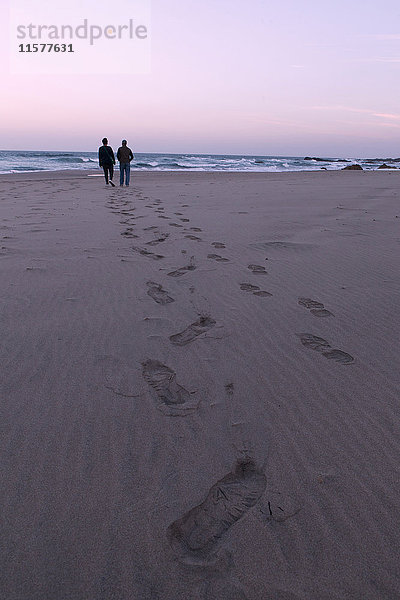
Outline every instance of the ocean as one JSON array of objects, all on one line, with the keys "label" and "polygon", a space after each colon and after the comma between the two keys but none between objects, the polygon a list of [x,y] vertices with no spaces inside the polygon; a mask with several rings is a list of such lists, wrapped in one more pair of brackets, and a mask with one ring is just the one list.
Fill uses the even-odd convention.
[{"label": "ocean", "polygon": [[[136,153],[132,165],[133,169],[143,171],[179,171],[274,172],[328,170],[339,170],[349,164],[357,162],[366,170],[375,170],[384,162],[393,166],[399,166],[400,158],[373,158],[369,159],[353,157],[338,158],[332,157],[298,157],[233,155]],[[0,173],[9,173],[79,169],[89,170],[98,168],[97,152],[15,151],[0,151]]]}]

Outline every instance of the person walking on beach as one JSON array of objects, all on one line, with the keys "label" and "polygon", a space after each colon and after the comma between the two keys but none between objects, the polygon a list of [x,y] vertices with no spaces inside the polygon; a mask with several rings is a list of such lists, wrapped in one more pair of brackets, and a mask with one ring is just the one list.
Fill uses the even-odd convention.
[{"label": "person walking on beach", "polygon": [[102,143],[104,144],[99,149],[99,166],[103,168],[106,184],[106,185],[111,184],[114,188],[115,186],[112,180],[113,176],[115,162],[115,158],[114,153],[112,149],[108,144],[107,138],[103,138]]},{"label": "person walking on beach", "polygon": [[130,163],[134,156],[131,149],[127,145],[127,140],[122,140],[122,146],[118,148],[117,154],[117,158],[120,163],[120,186],[123,186],[124,182],[124,175],[126,187],[129,187],[130,181]]}]

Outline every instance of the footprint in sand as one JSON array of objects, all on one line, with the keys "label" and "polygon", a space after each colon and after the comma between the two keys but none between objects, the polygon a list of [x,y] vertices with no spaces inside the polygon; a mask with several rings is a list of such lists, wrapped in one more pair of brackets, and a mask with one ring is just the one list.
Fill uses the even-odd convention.
[{"label": "footprint in sand", "polygon": [[194,263],[194,257],[193,255],[190,259],[189,265],[187,265],[168,273],[167,275],[173,277],[179,277],[185,275],[188,271],[192,271],[196,269],[196,267]]},{"label": "footprint in sand", "polygon": [[311,313],[315,316],[321,317],[325,317],[334,316],[330,311],[325,309],[323,304],[319,302],[313,300],[309,298],[299,297],[298,300],[298,304],[310,310]]},{"label": "footprint in sand", "polygon": [[226,248],[225,244],[220,242],[214,242],[210,245],[214,246],[217,249],[222,249]]},{"label": "footprint in sand", "polygon": [[259,265],[251,264],[249,266],[248,264],[248,269],[252,271],[253,273],[258,274],[267,274],[265,267]]},{"label": "footprint in sand", "polygon": [[272,294],[264,290],[260,290],[259,286],[253,285],[249,283],[244,283],[240,284],[240,289],[244,291],[248,291],[254,293],[252,294],[261,297],[270,297],[273,295]]},{"label": "footprint in sand", "polygon": [[172,297],[169,296],[167,292],[163,289],[161,285],[151,281],[148,281],[147,284],[149,287],[147,293],[156,303],[164,305],[171,303],[175,301]]},{"label": "footprint in sand", "polygon": [[154,260],[160,260],[164,258],[164,256],[162,255],[155,254],[145,249],[144,249],[137,247],[132,247],[132,250],[139,253],[141,255],[146,256]]},{"label": "footprint in sand", "polygon": [[252,508],[260,499],[266,487],[266,478],[263,472],[258,469],[251,459],[236,462],[234,470],[225,476],[211,487],[204,501],[189,511],[182,517],[171,524],[167,530],[167,538],[172,548],[182,562],[192,564],[207,564],[215,559],[215,553],[224,534]]},{"label": "footprint in sand", "polygon": [[208,253],[207,258],[217,260],[215,261],[222,262],[229,262],[229,259],[219,256],[221,255],[213,254],[209,254]]},{"label": "footprint in sand", "polygon": [[234,392],[234,383],[232,382],[225,384],[224,389],[225,387],[225,390],[228,395],[228,396],[232,396]]},{"label": "footprint in sand", "polygon": [[188,344],[195,340],[199,336],[206,332],[216,325],[216,321],[208,316],[201,316],[198,320],[190,325],[183,331],[173,335],[169,338],[171,342],[176,345],[183,346]]},{"label": "footprint in sand", "polygon": [[127,229],[120,234],[125,237],[135,238],[139,237],[137,235],[133,233],[133,228],[129,228]]},{"label": "footprint in sand", "polygon": [[353,362],[354,358],[349,354],[341,350],[336,349],[332,349],[329,343],[324,339],[313,335],[308,333],[300,333],[296,334],[300,339],[303,345],[320,353],[327,358],[334,360],[342,364],[349,364]]},{"label": "footprint in sand", "polygon": [[260,290],[259,286],[253,285],[249,283],[243,283],[241,284],[240,285],[240,289],[244,291],[249,291],[254,292],[252,291]]},{"label": "footprint in sand", "polygon": [[203,230],[201,228],[197,227],[191,227],[189,228],[191,231],[200,232]]},{"label": "footprint in sand", "polygon": [[180,228],[184,226],[183,225],[175,223],[170,223],[167,225],[176,227]]},{"label": "footprint in sand", "polygon": [[146,245],[154,246],[165,241],[168,238],[170,234],[168,233],[157,234],[160,236],[146,243]]},{"label": "footprint in sand", "polygon": [[190,222],[190,220],[186,218],[181,218],[180,221],[185,222]]},{"label": "footprint in sand", "polygon": [[184,416],[197,409],[198,405],[198,401],[192,401],[190,392],[176,382],[176,374],[172,369],[158,361],[149,359],[142,364],[143,368],[143,376],[149,385],[157,404],[157,408],[167,416]]},{"label": "footprint in sand", "polygon": [[198,237],[190,234],[189,235],[185,235],[184,237],[195,241],[201,241],[201,238]]}]

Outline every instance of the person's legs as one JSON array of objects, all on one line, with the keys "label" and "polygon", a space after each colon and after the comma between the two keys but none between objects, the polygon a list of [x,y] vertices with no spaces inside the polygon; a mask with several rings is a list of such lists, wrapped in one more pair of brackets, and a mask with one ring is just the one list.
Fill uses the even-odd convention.
[{"label": "person's legs", "polygon": [[124,180],[124,164],[122,163],[120,163],[120,186],[123,186]]},{"label": "person's legs", "polygon": [[126,163],[126,167],[125,165],[126,171],[126,186],[129,186],[130,182],[130,163]]},{"label": "person's legs", "polygon": [[112,180],[113,176],[113,166],[112,164],[104,167],[104,171],[107,185],[109,184],[113,187],[115,187],[115,186]]}]

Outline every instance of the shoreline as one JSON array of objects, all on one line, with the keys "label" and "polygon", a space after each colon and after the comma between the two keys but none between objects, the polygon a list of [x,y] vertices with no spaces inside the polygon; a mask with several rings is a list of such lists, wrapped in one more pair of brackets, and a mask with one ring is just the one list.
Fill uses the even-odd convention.
[{"label": "shoreline", "polygon": [[[210,176],[223,177],[254,177],[259,178],[290,177],[301,176],[302,174],[319,177],[318,175],[325,176],[342,173],[347,173],[363,175],[379,173],[388,175],[400,173],[400,169],[396,170],[392,169],[385,170],[381,169],[356,171],[330,170],[311,170],[270,172],[256,171],[193,171],[183,170],[169,171],[165,170],[155,171],[137,171],[131,168],[131,178],[172,177],[201,177],[206,178]],[[103,173],[99,169],[87,170],[72,169],[66,170],[38,171],[32,172],[6,173],[0,174],[0,182],[3,180],[30,180],[58,180],[63,178],[68,179],[104,178]],[[114,181],[118,187],[117,177]],[[120,173],[117,168],[114,173]]]}]

